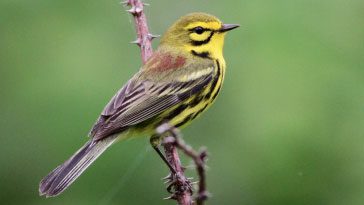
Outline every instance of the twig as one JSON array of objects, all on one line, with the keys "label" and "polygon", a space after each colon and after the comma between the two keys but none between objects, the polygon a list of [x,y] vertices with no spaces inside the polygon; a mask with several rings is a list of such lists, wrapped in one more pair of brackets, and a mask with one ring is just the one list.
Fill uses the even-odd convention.
[{"label": "twig", "polygon": [[[163,136],[167,133],[171,133],[164,138],[163,145],[166,157],[169,162],[175,169],[177,173],[175,177],[172,173],[169,177],[164,178],[171,184],[167,188],[168,192],[174,191],[171,196],[165,199],[173,199],[177,201],[179,205],[192,205],[192,188],[189,179],[184,176],[184,169],[181,164],[177,148],[181,149],[187,155],[193,159],[196,165],[200,180],[198,193],[195,199],[197,205],[203,205],[203,202],[208,198],[208,193],[206,190],[206,181],[204,164],[207,157],[207,153],[205,150],[198,153],[194,150],[182,140],[179,130],[166,124],[164,124],[157,128],[158,133]],[[141,57],[144,65],[153,52],[151,41],[158,36],[149,33],[146,17],[144,13],[144,3],[140,0],[126,0],[123,4],[131,7],[128,12],[132,14],[134,18],[136,32],[137,34],[137,39],[131,43],[137,43],[141,50]]]},{"label": "twig", "polygon": [[123,2],[122,3],[127,6],[131,6],[129,10],[126,10],[133,15],[135,24],[135,27],[137,35],[137,39],[131,43],[133,43],[137,44],[140,47],[141,51],[141,58],[144,65],[148,58],[152,55],[153,51],[152,46],[152,40],[159,36],[150,34],[148,29],[147,20],[143,10],[144,10],[144,6],[145,4],[140,0],[127,0]]},{"label": "twig", "polygon": [[[207,200],[209,193],[207,192],[206,185],[205,167],[205,163],[207,159],[207,153],[206,149],[202,149],[200,152],[196,152],[192,147],[185,143],[181,136],[180,132],[177,128],[173,127],[166,123],[157,128],[157,133],[161,135],[167,135],[164,137],[163,144],[166,149],[174,148],[174,152],[177,152],[176,147],[180,149],[188,156],[192,158],[196,166],[199,178],[198,187],[198,192],[195,198],[196,205],[203,205],[205,200]],[[182,177],[178,176],[177,179],[178,184],[181,186],[183,191],[188,192],[192,194],[191,190],[182,187],[189,187],[190,181],[184,177],[183,173],[183,169],[177,171],[177,175],[182,174]],[[166,158],[173,163],[177,163],[178,168],[182,168],[181,167],[180,161],[178,157],[178,152],[177,155],[169,156],[173,159]],[[171,197],[175,197],[176,193]]]},{"label": "twig", "polygon": [[[167,189],[172,195],[168,197],[164,198],[167,199],[172,199],[177,201],[179,205],[191,205],[192,203],[192,187],[190,181],[185,177],[184,173],[184,169],[181,164],[178,153],[177,146],[176,146],[172,143],[163,143],[164,150],[168,161],[175,169],[176,173],[176,175],[171,174],[165,178],[164,178],[169,185],[168,185]],[[167,136],[165,139],[168,138]]]}]

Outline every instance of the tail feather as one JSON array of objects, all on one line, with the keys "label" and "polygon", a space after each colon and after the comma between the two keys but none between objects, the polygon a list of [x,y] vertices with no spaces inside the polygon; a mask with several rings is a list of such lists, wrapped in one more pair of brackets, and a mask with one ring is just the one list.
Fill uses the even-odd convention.
[{"label": "tail feather", "polygon": [[44,195],[48,197],[55,196],[59,195],[61,193],[75,181],[102,153],[116,140],[116,136],[111,136],[96,142],[94,142],[91,140],[88,142],[80,149],[69,159],[67,161],[60,165],[45,177],[43,179],[40,183],[39,190],[40,195]]},{"label": "tail feather", "polygon": [[57,166],[54,170],[41,180],[39,187],[39,192],[41,196],[47,194],[47,192],[52,184],[52,183],[56,177],[57,177],[59,172],[61,171],[62,167],[62,165]]}]

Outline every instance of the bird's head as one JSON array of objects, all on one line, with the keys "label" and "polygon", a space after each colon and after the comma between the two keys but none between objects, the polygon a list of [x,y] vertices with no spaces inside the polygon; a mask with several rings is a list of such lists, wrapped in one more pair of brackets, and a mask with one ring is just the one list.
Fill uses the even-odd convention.
[{"label": "bird's head", "polygon": [[182,17],[173,24],[166,32],[163,36],[161,40],[160,47],[166,46],[174,48],[181,49],[195,55],[199,56],[203,56],[211,58],[218,58],[222,57],[222,51],[226,32],[239,27],[239,25],[235,24],[223,24],[219,19],[214,16],[204,13],[192,13]]}]

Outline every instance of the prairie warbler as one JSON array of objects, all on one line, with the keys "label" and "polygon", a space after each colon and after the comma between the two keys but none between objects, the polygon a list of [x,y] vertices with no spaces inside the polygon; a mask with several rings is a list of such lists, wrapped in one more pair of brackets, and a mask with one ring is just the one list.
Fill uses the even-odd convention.
[{"label": "prairie warbler", "polygon": [[158,48],[146,63],[115,95],[105,107],[89,134],[90,140],[69,159],[57,167],[42,180],[39,187],[40,195],[55,196],[61,193],[75,181],[97,157],[101,155],[109,146],[118,141],[139,135],[146,135],[151,136],[150,140],[152,145],[161,157],[165,160],[158,148],[160,139],[155,134],[156,127],[165,122],[176,127],[183,127],[197,117],[213,103],[221,88],[225,73],[225,61],[223,57],[223,45],[226,32],[239,26],[234,24],[224,24],[214,16],[203,13],[192,13],[178,19],[164,34]]}]

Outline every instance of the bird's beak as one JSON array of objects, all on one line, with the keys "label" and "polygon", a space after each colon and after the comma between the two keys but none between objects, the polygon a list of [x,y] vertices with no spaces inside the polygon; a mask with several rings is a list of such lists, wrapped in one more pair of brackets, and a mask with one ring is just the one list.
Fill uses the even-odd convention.
[{"label": "bird's beak", "polygon": [[241,25],[235,24],[223,24],[219,31],[222,32],[224,32],[232,30],[239,27]]}]

